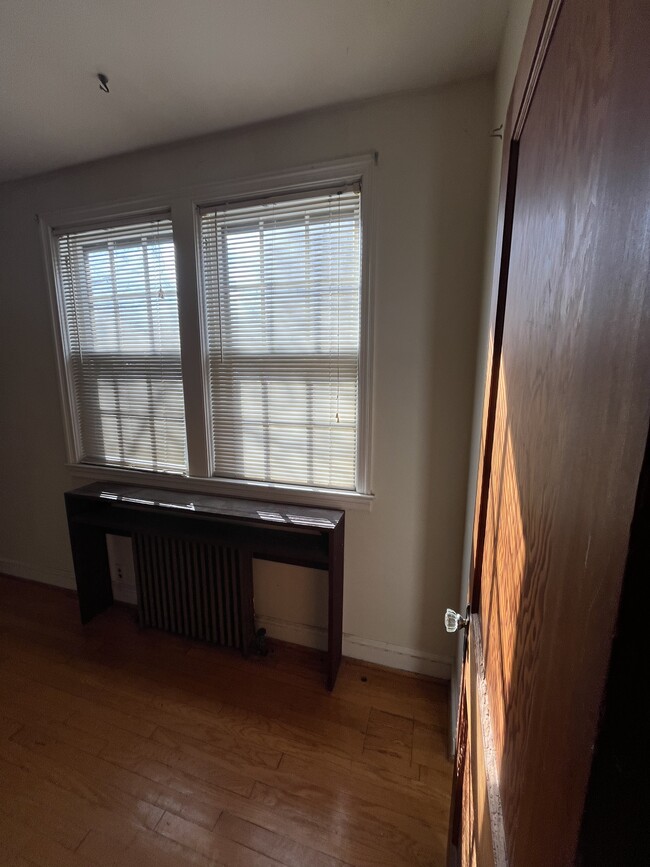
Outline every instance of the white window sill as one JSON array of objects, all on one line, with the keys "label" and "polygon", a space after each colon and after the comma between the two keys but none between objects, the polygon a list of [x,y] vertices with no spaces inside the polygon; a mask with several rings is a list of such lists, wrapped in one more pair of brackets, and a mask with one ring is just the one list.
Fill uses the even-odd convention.
[{"label": "white window sill", "polygon": [[168,473],[157,473],[81,464],[66,464],[72,478],[87,481],[110,481],[172,490],[187,491],[252,499],[259,499],[290,504],[370,511],[374,500],[374,495],[354,492],[337,490],[211,478],[199,478]]}]

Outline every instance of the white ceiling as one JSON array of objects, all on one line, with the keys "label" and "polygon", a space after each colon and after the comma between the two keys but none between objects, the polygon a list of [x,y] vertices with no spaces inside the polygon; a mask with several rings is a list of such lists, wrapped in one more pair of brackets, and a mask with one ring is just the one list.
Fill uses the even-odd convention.
[{"label": "white ceiling", "polygon": [[[508,0],[0,0],[0,180],[15,178],[113,154],[346,101],[446,82],[490,71],[494,66]],[[96,73],[108,74],[110,94],[100,92]]]}]

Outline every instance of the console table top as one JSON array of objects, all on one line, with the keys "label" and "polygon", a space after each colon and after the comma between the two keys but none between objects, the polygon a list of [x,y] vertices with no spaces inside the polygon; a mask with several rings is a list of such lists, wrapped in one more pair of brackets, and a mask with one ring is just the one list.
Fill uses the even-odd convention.
[{"label": "console table top", "polygon": [[340,510],[315,508],[198,493],[105,482],[96,482],[68,492],[69,495],[113,502],[138,507],[156,507],[173,511],[260,523],[326,530],[334,530],[344,516],[344,512]]}]

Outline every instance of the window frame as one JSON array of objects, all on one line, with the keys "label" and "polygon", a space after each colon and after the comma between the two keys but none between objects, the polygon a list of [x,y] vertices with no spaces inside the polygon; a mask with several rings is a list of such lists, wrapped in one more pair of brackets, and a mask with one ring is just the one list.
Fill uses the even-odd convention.
[{"label": "window frame", "polygon": [[[258,237],[261,251],[268,240],[267,231],[273,231],[280,226],[299,228],[301,236],[305,228],[304,216],[299,203],[304,203],[304,211],[311,213],[310,224],[314,219],[312,211],[315,201],[320,200],[324,213],[318,218],[321,225],[330,224],[332,215],[326,210],[339,199],[333,198],[338,193],[353,193],[353,199],[345,207],[349,209],[353,222],[355,235],[359,240],[359,252],[363,250],[361,216],[362,196],[356,198],[361,191],[359,182],[354,182],[310,190],[305,193],[295,193],[270,196],[264,199],[259,198],[213,203],[206,208],[200,208],[201,233],[203,233],[203,218],[213,216],[215,223],[206,230],[209,237],[216,245],[213,255],[221,257],[222,274],[227,275],[229,232],[236,236],[240,232],[249,233],[252,229]],[[243,351],[230,343],[224,367],[223,355],[215,370],[213,338],[206,332],[204,336],[208,347],[212,346],[212,353],[208,355],[210,366],[210,385],[212,389],[215,375],[222,380],[228,380],[228,370],[233,376],[232,385],[237,381],[238,362],[244,362],[247,369],[258,367],[259,381],[264,391],[264,384],[272,383],[278,372],[275,366],[282,357],[288,365],[284,372],[293,380],[290,371],[298,367],[308,376],[307,370],[320,371],[325,363],[325,357],[314,349],[301,352],[293,351],[278,354],[272,347],[278,345],[274,342],[273,325],[269,322],[271,331],[268,335],[270,345],[253,354],[248,345]],[[340,489],[355,493],[359,486],[357,467],[359,456],[359,444],[357,435],[359,400],[359,367],[361,349],[358,337],[354,347],[338,355],[338,362],[343,365],[339,375],[345,393],[346,385],[354,384],[357,410],[355,414],[354,431],[355,446],[354,451],[355,475],[348,480],[355,486]],[[225,276],[223,283],[213,274],[212,279],[208,276],[208,289],[203,285],[204,309],[208,310],[209,305],[205,296],[208,290],[214,297],[216,284],[224,285],[225,293],[220,303],[212,299],[212,304],[218,303],[219,309],[218,319],[220,332],[223,320],[223,335],[233,335],[231,318],[229,312],[231,293],[237,294],[236,286],[231,286],[229,278]],[[269,206],[276,203],[281,204],[292,203],[292,215],[283,217],[260,212],[260,206]],[[218,436],[213,438],[210,455],[211,461],[210,470],[212,477],[220,478],[218,459]],[[356,298],[359,304],[358,321],[360,326],[361,310],[361,257],[357,261],[359,266]],[[298,487],[307,487],[304,482],[291,482],[287,479],[273,482],[269,479],[269,484],[293,484]],[[210,407],[210,420],[222,431],[218,414]],[[270,432],[265,451],[267,461],[272,464]],[[353,361],[356,370],[353,377],[345,367],[345,361]],[[205,255],[205,236],[201,234],[199,246]],[[242,211],[255,210],[255,216],[241,216]],[[217,403],[223,403],[222,396],[217,386]],[[260,286],[263,295],[265,282],[260,273]],[[311,442],[313,432],[306,434],[307,441]],[[228,220],[234,220],[236,228],[232,228]],[[338,490],[335,486],[328,486],[326,490]],[[232,481],[234,477],[228,474],[227,479]],[[329,200],[329,205],[325,206],[324,199]],[[330,360],[327,365],[332,373]],[[215,395],[213,390],[212,396],[214,404]],[[214,332],[214,312],[212,322]],[[252,476],[248,480],[255,481]]]},{"label": "window frame", "polygon": [[[144,466],[136,466],[137,460],[121,465],[97,458],[95,462],[86,456],[82,461],[84,414],[88,423],[87,409],[74,393],[75,368],[78,373],[88,367],[94,369],[98,387],[102,370],[106,371],[109,379],[129,379],[129,362],[140,363],[148,358],[156,361],[151,365],[178,366],[179,374],[169,381],[182,383],[182,373],[180,369],[180,342],[177,353],[151,356],[141,355],[134,351],[117,354],[111,351],[92,349],[81,350],[78,344],[76,353],[69,347],[74,341],[75,324],[77,329],[77,342],[80,328],[86,332],[95,329],[89,318],[93,316],[89,308],[79,316],[68,319],[69,312],[64,300],[64,289],[61,285],[61,306],[62,334],[65,338],[67,347],[66,366],[71,386],[69,396],[71,422],[75,429],[77,448],[77,463],[82,466],[99,467],[144,472],[156,472],[166,476],[184,474],[183,467],[152,470]],[[91,292],[92,279],[89,275],[90,269],[89,257],[92,252],[106,250],[111,258],[111,250],[134,248],[134,239],[115,242],[110,238],[102,240],[96,238],[85,240],[75,241],[78,257],[70,269],[70,279],[82,293]],[[75,234],[75,229],[52,234],[57,280],[63,280],[59,260],[61,252],[60,240],[70,234]],[[147,222],[153,223],[160,219],[169,222],[167,239],[173,243],[171,219],[171,212],[167,212],[148,216]],[[141,219],[138,214],[135,220],[115,221],[115,228],[135,226]],[[71,289],[73,296],[78,298],[77,291]]]},{"label": "window frame", "polygon": [[[377,154],[369,154],[278,172],[177,189],[153,197],[110,202],[103,205],[48,212],[38,216],[47,275],[63,415],[68,470],[75,478],[120,481],[217,494],[291,502],[368,509],[372,506],[372,419],[374,316],[373,284],[374,260],[374,177]],[[204,288],[201,281],[199,208],[323,190],[352,183],[361,184],[361,276],[356,491],[220,478],[212,476],[209,407],[208,351],[204,304]],[[157,215],[164,211],[170,212],[175,250],[182,374],[184,394],[188,465],[187,475],[134,470],[81,463],[69,363],[70,350],[62,303],[62,289],[59,278],[55,231],[94,228]]]}]

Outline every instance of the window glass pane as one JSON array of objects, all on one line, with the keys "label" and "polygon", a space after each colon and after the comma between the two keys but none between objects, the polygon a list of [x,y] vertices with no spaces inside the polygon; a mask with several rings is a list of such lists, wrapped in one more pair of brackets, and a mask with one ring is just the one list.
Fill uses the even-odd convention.
[{"label": "window glass pane", "polygon": [[208,335],[211,409],[215,476],[354,490],[356,480],[361,262],[360,193],[356,189],[339,193],[310,195],[299,199],[207,210],[201,216],[202,265]]},{"label": "window glass pane", "polygon": [[83,462],[158,471],[183,472],[187,467],[183,390],[181,374],[177,292],[171,221],[163,219],[154,222],[61,234],[58,239],[58,264],[64,304],[64,317],[77,427]]}]

